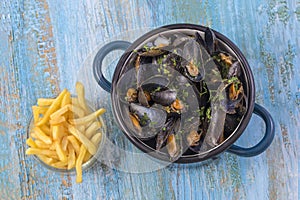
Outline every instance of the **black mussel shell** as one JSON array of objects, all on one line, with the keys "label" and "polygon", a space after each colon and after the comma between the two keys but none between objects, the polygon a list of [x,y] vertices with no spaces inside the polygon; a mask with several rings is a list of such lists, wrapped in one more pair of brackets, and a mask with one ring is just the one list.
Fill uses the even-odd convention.
[{"label": "black mussel shell", "polygon": [[175,90],[167,89],[162,89],[160,90],[151,92],[151,98],[154,102],[163,106],[169,106],[175,101],[177,96],[177,92]]}]

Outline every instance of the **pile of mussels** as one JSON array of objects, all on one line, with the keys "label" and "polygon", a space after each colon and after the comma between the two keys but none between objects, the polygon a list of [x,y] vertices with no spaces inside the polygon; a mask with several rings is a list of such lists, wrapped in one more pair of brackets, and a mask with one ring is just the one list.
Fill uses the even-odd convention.
[{"label": "pile of mussels", "polygon": [[[128,104],[129,116],[133,126],[140,137],[143,138],[143,133],[147,127],[154,126],[156,131],[150,140],[154,141],[153,148],[160,152],[167,152],[171,160],[177,159],[183,155],[189,155],[203,152],[220,144],[233,133],[241,120],[247,108],[247,99],[243,88],[244,74],[242,73],[241,64],[234,55],[221,44],[211,29],[207,28],[202,36],[196,31],[191,34],[169,33],[171,34],[159,34],[133,52],[134,57],[131,62],[131,66],[135,69],[136,77],[136,87],[127,88],[125,100]],[[174,87],[169,87],[167,83],[172,77],[172,73],[170,76],[170,67],[179,73],[192,87],[196,96],[193,101],[198,101],[198,108],[192,111],[188,109],[188,105],[182,92]],[[147,71],[143,66],[154,68],[163,75],[154,77],[151,82],[145,83],[143,76]],[[189,113],[184,112],[197,112],[198,116],[190,120],[185,119],[185,121],[194,121],[197,126],[192,126],[182,125],[182,117],[184,113],[189,117]]]}]

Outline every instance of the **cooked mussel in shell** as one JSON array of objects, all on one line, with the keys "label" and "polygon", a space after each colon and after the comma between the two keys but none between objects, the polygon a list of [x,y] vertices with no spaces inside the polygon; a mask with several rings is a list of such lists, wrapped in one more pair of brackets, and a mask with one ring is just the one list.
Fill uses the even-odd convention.
[{"label": "cooked mussel in shell", "polygon": [[131,115],[135,116],[138,121],[140,126],[142,127],[147,126],[151,123],[152,126],[155,127],[159,127],[163,125],[166,120],[166,112],[163,110],[151,107],[150,108],[134,103],[130,103],[129,107],[129,111]]},{"label": "cooked mussel in shell", "polygon": [[175,90],[167,89],[159,89],[159,90],[151,92],[150,95],[152,100],[156,103],[164,106],[168,106],[172,104],[176,99],[177,95],[177,92]]}]

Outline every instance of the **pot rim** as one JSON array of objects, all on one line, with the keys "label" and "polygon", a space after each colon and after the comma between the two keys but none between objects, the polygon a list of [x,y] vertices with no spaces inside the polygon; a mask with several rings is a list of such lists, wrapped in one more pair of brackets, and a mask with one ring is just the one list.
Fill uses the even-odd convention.
[{"label": "pot rim", "polygon": [[[245,75],[247,86],[248,96],[248,107],[241,121],[238,126],[235,130],[227,139],[217,146],[206,151],[201,153],[190,155],[181,156],[178,160],[174,161],[176,163],[191,163],[203,161],[216,156],[225,151],[240,137],[247,126],[249,122],[253,112],[255,103],[255,89],[254,78],[250,66],[247,61],[245,57],[241,51],[232,41],[222,34],[217,31],[213,30],[217,38],[220,40],[230,48],[241,62]],[[123,68],[125,63],[127,63],[136,47],[137,47],[146,40],[151,37],[166,30],[176,30],[189,29],[193,31],[199,31],[204,32],[207,27],[200,25],[184,23],[180,23],[176,24],[172,24],[160,27],[146,33],[133,42],[122,56],[119,61],[114,72],[112,83],[112,88],[111,92],[112,102],[113,114],[117,122],[121,129],[125,134],[128,139],[137,147],[145,153],[150,155],[155,158],[166,161],[168,159],[163,153],[159,153],[143,143],[142,143],[140,139],[130,134],[126,126],[121,123],[121,115],[118,114],[115,104],[115,99],[114,95],[116,84],[120,77]]]}]

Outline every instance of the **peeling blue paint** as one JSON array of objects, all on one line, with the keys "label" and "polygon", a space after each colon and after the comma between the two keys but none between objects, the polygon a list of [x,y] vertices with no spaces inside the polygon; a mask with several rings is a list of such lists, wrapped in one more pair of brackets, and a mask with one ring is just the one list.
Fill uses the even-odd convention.
[{"label": "peeling blue paint", "polygon": [[[299,146],[300,88],[299,79],[300,69],[299,50],[300,20],[300,3],[292,0],[246,1],[195,0],[191,1],[171,0],[157,2],[146,0],[72,1],[46,0],[36,1],[30,0],[25,2],[4,0],[0,6],[0,82],[0,191],[1,199],[9,199],[8,195],[13,194],[10,198],[15,199],[29,198],[38,199],[54,199],[58,198],[73,199],[250,199],[298,199],[299,165]],[[132,174],[118,171],[99,164],[84,173],[82,185],[75,184],[75,176],[60,175],[45,169],[24,154],[26,127],[31,105],[41,96],[54,96],[59,88],[68,88],[72,90],[82,65],[93,50],[113,38],[123,39],[136,38],[141,34],[138,30],[147,27],[155,27],[179,22],[196,23],[209,26],[221,32],[237,44],[248,59],[255,77],[257,101],[268,109],[274,117],[277,129],[275,140],[267,152],[254,158],[241,158],[224,153],[219,159],[206,164],[176,165],[150,173],[140,174]],[[257,127],[257,119],[253,119],[243,136],[238,141],[238,145],[251,146],[263,135],[264,127]],[[113,119],[107,119],[108,130],[112,139],[123,148],[136,151],[116,125]],[[104,94],[95,84],[93,80],[89,80],[91,95],[97,96],[95,105],[108,107],[108,116],[112,117],[109,94]],[[84,66],[84,72],[80,75],[88,79],[92,79],[90,71],[91,66]],[[56,50],[44,57],[46,51],[53,48]],[[121,35],[125,32],[131,33],[130,37]],[[120,160],[126,163],[126,157]],[[114,73],[112,67],[109,72]]]}]

